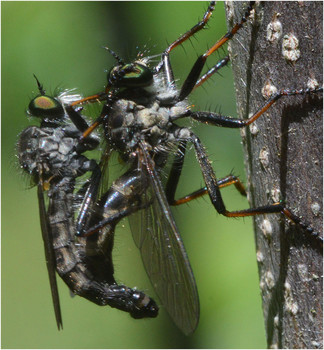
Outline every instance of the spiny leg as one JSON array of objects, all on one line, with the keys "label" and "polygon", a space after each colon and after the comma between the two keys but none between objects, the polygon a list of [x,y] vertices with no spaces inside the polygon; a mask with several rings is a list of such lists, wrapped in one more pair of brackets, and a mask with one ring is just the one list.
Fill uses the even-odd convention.
[{"label": "spiny leg", "polygon": [[321,241],[322,239],[319,233],[314,231],[308,224],[304,222],[281,203],[276,203],[260,207],[237,211],[227,211],[220,192],[220,187],[218,183],[213,169],[205,151],[198,137],[192,133],[191,134],[190,141],[192,142],[195,148],[197,158],[201,168],[202,172],[211,201],[218,213],[219,213],[227,217],[242,217],[273,213],[281,213],[291,221],[300,226],[310,234]]},{"label": "spiny leg", "polygon": [[273,96],[255,113],[251,117],[247,119],[239,119],[220,115],[215,113],[209,112],[190,112],[185,115],[189,116],[198,121],[204,123],[217,126],[232,128],[241,128],[249,125],[255,121],[273,105],[277,101],[282,97],[287,96],[300,95],[304,95],[322,92],[324,88],[320,87],[321,88],[312,89],[288,90],[282,90],[277,93]]},{"label": "spiny leg", "polygon": [[283,214],[287,218],[292,222],[297,225],[298,225],[312,236],[321,241],[324,241],[319,232],[314,231],[314,230],[308,223],[304,222],[301,218],[297,216],[281,202],[277,202],[279,203],[274,203],[269,205],[253,208],[237,211],[226,211],[223,215],[227,217],[243,217],[260,215],[264,214],[279,213]]},{"label": "spiny leg", "polygon": [[163,65],[165,74],[168,84],[174,84],[174,77],[169,57],[171,51],[176,47],[180,45],[187,40],[192,36],[199,31],[204,28],[211,16],[215,8],[215,1],[211,1],[204,15],[202,20],[184,34],[182,35],[176,40],[164,51],[162,55],[162,59],[160,63],[156,68],[156,72],[159,72]]},{"label": "spiny leg", "polygon": [[[233,175],[229,175],[221,179],[217,180],[217,184],[220,189],[223,188],[230,186],[230,185],[234,185],[235,187],[241,195],[246,196],[247,194],[244,186],[240,179],[237,176]],[[176,200],[174,199],[171,203],[170,201],[170,205],[175,206],[190,202],[190,201],[198,198],[207,194],[208,194],[208,190],[206,186],[193,192],[188,195],[185,196]]]},{"label": "spiny leg", "polygon": [[[92,171],[92,174],[90,178],[88,183],[80,190],[82,190],[81,194],[83,199],[80,208],[77,220],[76,221],[76,235],[82,235],[88,224],[95,204],[97,200],[99,189],[101,177],[101,171],[100,167],[96,164],[96,165]],[[85,193],[82,195],[83,190]]]},{"label": "spiny leg", "polygon": [[193,88],[194,89],[200,86],[213,75],[220,69],[225,66],[227,65],[227,64],[230,60],[229,56],[226,56],[226,57],[222,59],[218,62],[211,68],[202,76],[198,80]]},{"label": "spiny leg", "polygon": [[195,86],[198,80],[205,63],[208,57],[209,56],[223,45],[234,36],[247,20],[250,15],[254,5],[255,1],[250,1],[249,5],[242,18],[240,22],[235,24],[231,30],[229,31],[218,41],[209,49],[203,55],[199,56],[191,70],[180,91],[179,95],[178,100],[181,101],[187,97],[191,92]]},{"label": "spiny leg", "polygon": [[[303,95],[322,92],[324,88],[320,87],[315,89],[285,90],[281,90],[267,101],[257,112],[247,119],[237,119],[208,112],[192,112],[190,116],[198,121],[217,126],[233,128],[239,128],[247,126],[254,122],[278,100],[284,96]],[[274,204],[268,206],[234,212],[230,212],[226,211],[222,212],[218,211],[223,215],[230,217],[237,217],[250,216],[268,213],[281,213],[293,222],[299,225],[314,236],[320,239],[319,233],[313,231],[307,224],[303,222],[287,208],[280,204]],[[222,200],[219,200],[219,204],[217,204],[221,209],[224,204]],[[218,195],[218,192],[215,188],[213,191]],[[218,197],[214,195],[213,199],[217,200]],[[204,149],[200,146],[198,152]],[[201,164],[207,163],[203,160]],[[210,170],[206,164],[206,169]],[[216,178],[211,181],[216,181]],[[216,205],[214,204],[215,208],[217,209]],[[206,158],[206,155],[202,156]]]},{"label": "spiny leg", "polygon": [[183,166],[186,149],[187,142],[185,141],[179,143],[178,147],[178,151],[177,151],[170,171],[167,182],[165,190],[165,192],[168,203],[172,205],[174,201],[176,191],[182,170]]},{"label": "spiny leg", "polygon": [[[209,193],[206,186],[193,192],[192,193],[181,198],[176,200],[175,195],[179,180],[182,171],[186,149],[187,142],[180,142],[178,148],[168,179],[165,190],[165,192],[169,205],[175,206],[183,204],[207,194]],[[236,188],[241,194],[241,195],[246,196],[246,192],[245,188],[243,184],[238,177],[233,175],[229,175],[222,179],[217,180],[218,188],[223,188],[234,184]]]},{"label": "spiny leg", "polygon": [[194,133],[190,133],[190,140],[193,144],[195,149],[197,159],[199,163],[209,195],[213,205],[218,213],[222,214],[226,212],[226,210],[219,188],[215,174],[204,148],[199,139]]}]

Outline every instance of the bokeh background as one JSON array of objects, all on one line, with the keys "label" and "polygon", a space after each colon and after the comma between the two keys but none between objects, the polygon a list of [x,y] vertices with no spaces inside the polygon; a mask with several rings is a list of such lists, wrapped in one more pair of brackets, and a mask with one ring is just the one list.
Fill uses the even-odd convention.
[{"label": "bokeh background", "polygon": [[[239,220],[224,218],[217,214],[206,197],[177,208],[173,211],[189,256],[199,290],[201,311],[199,327],[192,336],[186,337],[176,328],[162,306],[158,319],[134,320],[126,313],[107,307],[100,307],[78,297],[72,298],[65,284],[59,279],[59,284],[64,330],[57,332],[49,287],[39,223],[36,190],[28,188],[28,179],[22,175],[15,157],[15,145],[19,132],[37,121],[28,121],[25,111],[30,100],[38,91],[32,74],[35,73],[50,94],[57,87],[76,88],[85,95],[101,91],[105,85],[106,71],[116,62],[101,46],[109,46],[126,60],[134,58],[138,50],[150,49],[150,55],[160,54],[165,47],[201,19],[208,2],[5,2],[1,2],[2,38],[2,253],[2,348],[265,348],[265,339],[251,219]],[[187,121],[195,130],[207,148],[218,178],[232,172],[244,179],[243,159],[239,131],[213,127]],[[133,242],[126,219],[117,228],[114,257],[117,280],[131,286],[136,286],[154,297],[154,292],[144,271],[139,253]],[[224,5],[219,1],[208,28],[172,52],[172,63],[180,85],[184,80],[196,58],[226,32]],[[192,94],[191,102],[197,110],[220,111],[227,115],[236,115],[233,82],[230,65]],[[188,193],[204,185],[200,171],[191,149],[186,160],[178,196]],[[249,204],[233,188],[223,190],[225,202],[230,210],[246,208]],[[225,50],[210,57],[209,66],[225,55]]]}]

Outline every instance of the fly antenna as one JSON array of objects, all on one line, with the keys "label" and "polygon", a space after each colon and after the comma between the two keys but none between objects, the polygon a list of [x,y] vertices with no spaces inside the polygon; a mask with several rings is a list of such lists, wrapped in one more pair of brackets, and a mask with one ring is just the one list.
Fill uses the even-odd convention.
[{"label": "fly antenna", "polygon": [[102,47],[105,49],[115,58],[120,65],[125,65],[124,61],[117,55],[114,51],[107,47]]},{"label": "fly antenna", "polygon": [[43,85],[40,83],[35,74],[33,74],[33,75],[36,80],[40,94],[43,95],[45,95],[45,90],[43,89]]}]

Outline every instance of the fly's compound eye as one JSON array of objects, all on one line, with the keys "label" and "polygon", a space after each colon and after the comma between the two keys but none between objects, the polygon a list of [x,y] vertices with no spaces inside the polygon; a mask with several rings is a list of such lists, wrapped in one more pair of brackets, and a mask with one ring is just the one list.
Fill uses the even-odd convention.
[{"label": "fly's compound eye", "polygon": [[55,99],[49,96],[43,95],[39,96],[38,96],[31,101],[28,108],[29,113],[33,116],[51,119],[61,119],[64,115],[64,110],[61,104]]},{"label": "fly's compound eye", "polygon": [[146,66],[142,64],[138,63],[134,63],[130,64],[127,64],[123,66],[119,66],[113,67],[111,71],[108,74],[108,81],[112,86],[129,88],[144,87],[151,85],[153,81],[153,74],[151,70]]}]

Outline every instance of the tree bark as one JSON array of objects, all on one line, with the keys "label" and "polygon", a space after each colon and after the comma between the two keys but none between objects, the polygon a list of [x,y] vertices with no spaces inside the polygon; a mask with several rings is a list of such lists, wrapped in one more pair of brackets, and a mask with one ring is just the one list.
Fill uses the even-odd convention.
[{"label": "tree bark", "polygon": [[[246,157],[245,161],[247,172],[250,207],[256,207],[272,203],[282,199],[292,212],[307,222],[318,232],[322,233],[323,221],[322,182],[323,156],[322,152],[323,146],[322,93],[311,96],[299,96],[283,97],[277,102],[253,124],[242,132],[243,141]],[[232,40],[229,48],[236,87],[238,118],[246,118],[263,106],[273,89],[300,89],[318,85],[322,87],[323,37],[323,2],[280,2],[257,2],[253,14],[244,26]],[[267,340],[269,348],[322,348],[323,286],[322,244],[298,226],[291,223],[280,214],[254,216],[256,248]],[[247,7],[247,2],[226,2],[226,9],[229,29],[235,23],[239,22]]]}]

